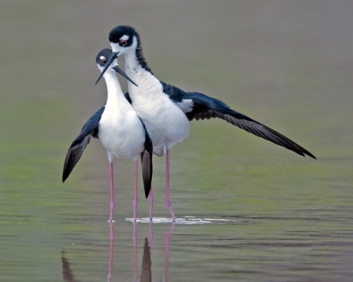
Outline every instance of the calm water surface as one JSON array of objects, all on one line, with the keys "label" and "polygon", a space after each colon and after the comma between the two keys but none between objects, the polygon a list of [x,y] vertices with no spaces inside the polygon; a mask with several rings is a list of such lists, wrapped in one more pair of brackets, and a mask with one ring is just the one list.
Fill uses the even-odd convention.
[{"label": "calm water surface", "polygon": [[[59,2],[35,1],[3,1],[0,10],[1,55],[0,96],[0,281],[352,281],[353,273],[353,153],[352,149],[353,133],[351,106],[353,102],[353,35],[352,4],[346,1],[265,1],[222,1],[222,5],[213,1],[176,1],[167,4],[163,1],[155,0],[147,3],[106,1],[102,5],[92,1]],[[192,122],[190,137],[172,150],[172,198],[174,210],[179,220],[173,226],[164,203],[164,158],[155,158],[153,186],[155,193],[155,223],[144,222],[149,212],[149,202],[145,200],[141,188],[138,216],[141,221],[134,225],[129,220],[132,216],[133,182],[133,162],[121,159],[115,163],[116,201],[115,223],[110,226],[107,222],[109,214],[109,179],[106,153],[98,141],[93,140],[67,182],[61,183],[62,167],[67,148],[87,118],[101,106],[105,99],[104,83],[94,86],[98,73],[94,59],[97,52],[108,45],[107,34],[113,26],[128,23],[139,29],[150,67],[159,78],[187,90],[197,90],[225,101],[232,107],[270,126],[293,139],[317,156],[318,160],[303,158],[233,127],[220,120]]]}]

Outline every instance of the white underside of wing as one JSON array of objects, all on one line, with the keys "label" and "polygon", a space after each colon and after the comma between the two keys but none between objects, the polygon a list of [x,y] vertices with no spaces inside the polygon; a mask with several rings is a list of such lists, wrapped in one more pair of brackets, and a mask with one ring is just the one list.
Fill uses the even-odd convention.
[{"label": "white underside of wing", "polygon": [[181,101],[183,102],[176,102],[175,104],[185,113],[191,112],[193,108],[194,104],[192,100],[190,99],[185,99],[183,100]]}]

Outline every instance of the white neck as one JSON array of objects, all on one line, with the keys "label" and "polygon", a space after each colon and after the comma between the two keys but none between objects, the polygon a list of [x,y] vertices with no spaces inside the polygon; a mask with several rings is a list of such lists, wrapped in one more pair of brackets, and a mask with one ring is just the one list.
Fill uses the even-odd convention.
[{"label": "white neck", "polygon": [[106,82],[107,88],[107,103],[106,107],[109,107],[110,105],[115,106],[120,103],[122,103],[125,101],[127,102],[124,96],[118,79],[114,71],[110,69],[109,69],[104,73],[104,78]]},{"label": "white neck", "polygon": [[128,53],[125,49],[122,53],[119,48],[121,48],[118,43],[111,43],[112,50],[115,52],[120,52],[118,53],[124,54],[125,62],[125,71],[131,75],[133,76],[137,73],[144,70],[138,61],[136,54],[136,50],[138,43],[136,36],[134,36],[132,45],[130,46]]},{"label": "white neck", "polygon": [[143,70],[142,66],[140,64],[137,59],[136,54],[134,51],[133,52],[129,52],[125,54],[124,53],[125,62],[125,66],[126,72],[128,72],[133,75],[138,72]]}]

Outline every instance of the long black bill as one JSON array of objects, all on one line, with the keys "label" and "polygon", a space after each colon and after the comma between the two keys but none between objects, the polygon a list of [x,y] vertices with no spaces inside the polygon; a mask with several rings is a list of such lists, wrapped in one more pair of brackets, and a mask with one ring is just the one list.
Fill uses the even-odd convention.
[{"label": "long black bill", "polygon": [[[117,52],[113,52],[108,60],[108,61],[105,66],[97,80],[95,84],[96,85],[102,77],[108,68],[116,58],[117,58],[119,53]],[[138,85],[133,81],[117,66],[116,66],[112,68],[125,78],[136,86],[138,87]]]}]

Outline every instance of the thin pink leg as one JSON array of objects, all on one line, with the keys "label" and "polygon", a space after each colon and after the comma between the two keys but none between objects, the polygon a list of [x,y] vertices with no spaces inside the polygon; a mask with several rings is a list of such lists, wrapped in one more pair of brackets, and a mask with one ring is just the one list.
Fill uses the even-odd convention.
[{"label": "thin pink leg", "polygon": [[112,223],[113,222],[109,222],[110,228],[110,257],[109,261],[108,276],[108,282],[111,282],[112,280],[113,263],[114,251],[114,242],[115,236],[114,229]]},{"label": "thin pink leg", "polygon": [[134,185],[135,193],[133,202],[134,216],[134,222],[136,222],[137,209],[138,205],[138,160],[136,160],[134,164]]},{"label": "thin pink leg", "polygon": [[113,217],[115,206],[114,188],[114,184],[113,167],[113,163],[110,163],[110,190],[111,194],[110,211],[110,215],[109,222],[113,222]]},{"label": "thin pink leg", "polygon": [[170,241],[173,229],[174,229],[175,225],[175,223],[173,222],[171,227],[165,237],[165,281],[168,282],[169,282],[169,249]]},{"label": "thin pink leg", "polygon": [[153,190],[151,189],[149,194],[150,210],[150,221],[154,220],[153,219],[153,211],[154,197]]},{"label": "thin pink leg", "polygon": [[173,210],[170,198],[170,150],[167,150],[166,155],[166,189],[165,202],[168,209],[172,217],[174,223],[176,220]]}]

